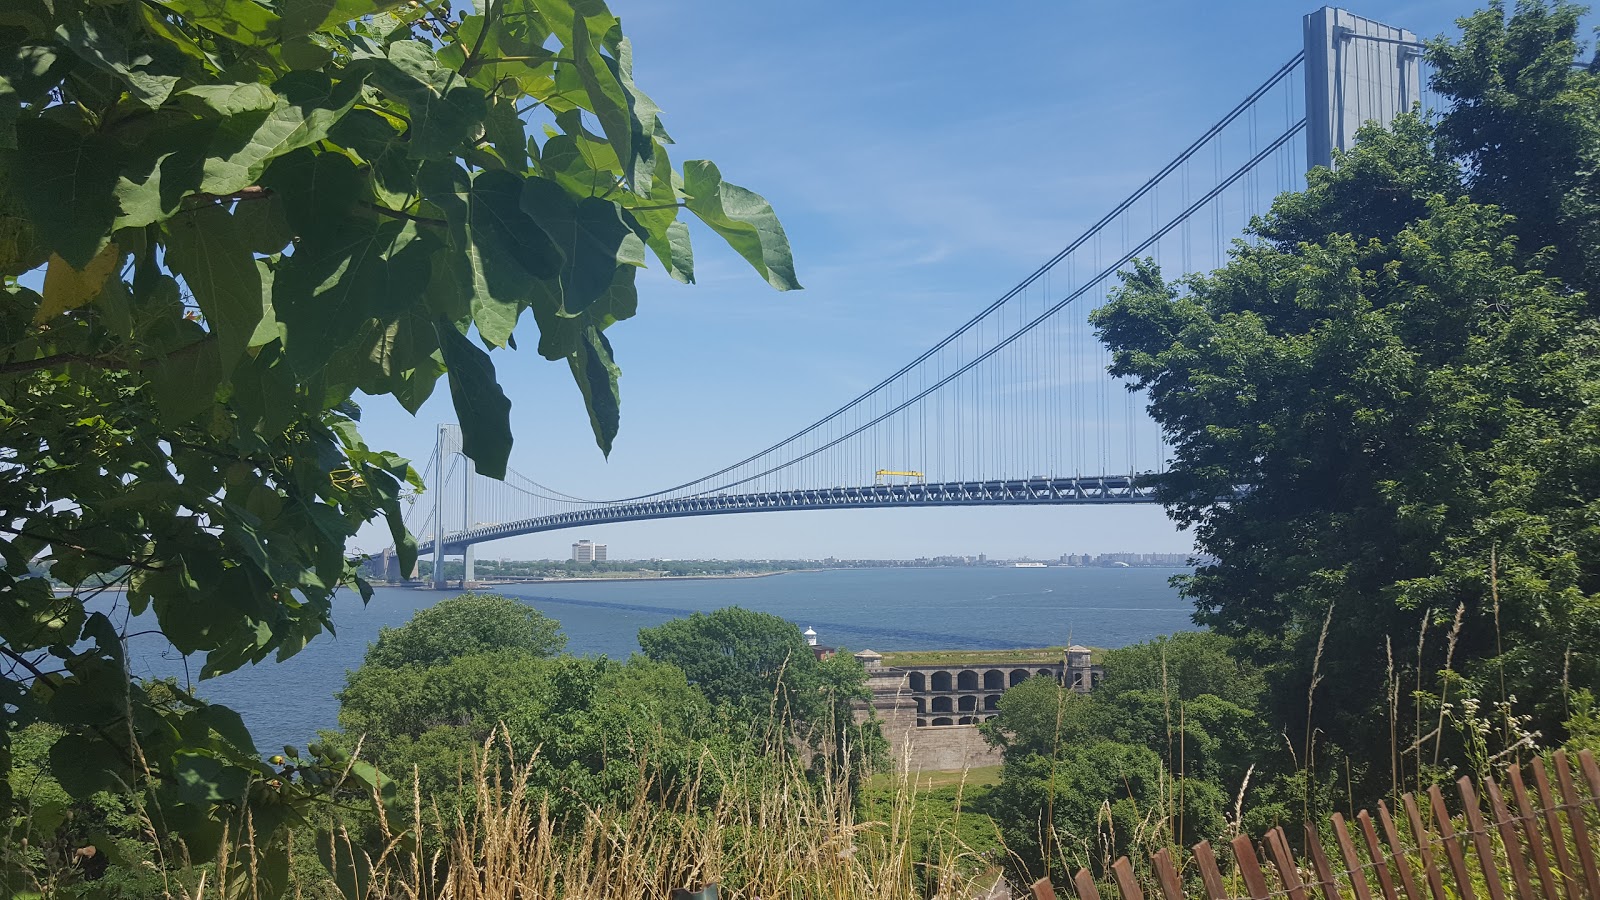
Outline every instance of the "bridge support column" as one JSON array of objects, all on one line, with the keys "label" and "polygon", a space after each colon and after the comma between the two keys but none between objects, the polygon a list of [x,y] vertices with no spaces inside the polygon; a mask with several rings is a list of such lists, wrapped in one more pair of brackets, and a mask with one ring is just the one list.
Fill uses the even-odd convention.
[{"label": "bridge support column", "polygon": [[1420,99],[1420,61],[1422,47],[1412,32],[1373,21],[1336,8],[1324,7],[1304,17],[1307,169],[1332,165],[1334,150],[1347,150],[1353,146],[1357,129],[1370,120],[1387,126],[1398,114],[1409,112]]},{"label": "bridge support column", "polygon": [[[432,556],[433,568],[430,586],[437,591],[445,588],[442,516],[442,497],[436,493],[433,508],[434,517],[433,552]],[[435,474],[436,481],[434,489],[442,492],[445,472],[445,438],[447,425],[440,425],[436,431]]]},{"label": "bridge support column", "polygon": [[[463,530],[470,529],[475,525],[473,514],[473,484],[475,473],[475,463],[463,454],[462,459],[464,463]],[[463,571],[462,590],[470,589],[475,580],[474,563],[474,546],[466,543],[463,547]]]}]

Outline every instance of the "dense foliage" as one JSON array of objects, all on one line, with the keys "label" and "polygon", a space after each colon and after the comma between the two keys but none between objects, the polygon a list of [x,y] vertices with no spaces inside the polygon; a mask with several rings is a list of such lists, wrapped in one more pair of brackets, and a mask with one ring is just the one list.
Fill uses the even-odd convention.
[{"label": "dense foliage", "polygon": [[497,594],[468,592],[419,611],[401,628],[381,628],[376,642],[368,648],[363,665],[391,669],[437,665],[465,656],[502,650],[510,650],[538,657],[552,656],[565,648],[566,636],[560,632],[559,623],[526,604]]},{"label": "dense foliage", "polygon": [[[647,775],[657,799],[671,800],[692,787],[706,797],[734,756],[760,757],[801,736],[824,750],[823,737],[881,748],[877,725],[851,726],[850,701],[864,697],[865,672],[851,656],[819,663],[793,624],[769,615],[730,608],[641,630],[640,642],[648,651],[625,662],[558,655],[564,640],[555,622],[515,599],[469,592],[420,611],[404,627],[384,630],[339,695],[341,734],[330,737],[348,749],[356,745],[386,773],[417,773],[424,796],[447,798],[473,760],[497,736],[527,760],[532,786],[544,792],[559,818],[600,805],[631,802],[642,771]],[[715,623],[726,643],[708,644],[708,623]],[[793,690],[793,707],[775,696]]]},{"label": "dense foliage", "polygon": [[531,762],[532,785],[545,793],[559,818],[598,804],[619,802],[630,797],[643,767],[666,796],[697,778],[701,754],[713,746],[725,747],[724,729],[704,696],[691,687],[680,670],[637,657],[625,663],[557,655],[565,640],[557,623],[515,599],[468,593],[418,612],[404,627],[384,630],[339,695],[341,734],[332,739],[352,749],[359,742],[364,756],[389,773],[415,773],[422,794],[444,801],[496,735]]},{"label": "dense foliage", "polygon": [[1473,748],[1453,738],[1491,728],[1495,750],[1524,744],[1529,728],[1559,744],[1571,686],[1592,686],[1600,677],[1600,331],[1586,289],[1597,257],[1591,182],[1600,145],[1600,76],[1575,66],[1577,7],[1524,1],[1508,19],[1501,4],[1464,21],[1463,42],[1434,46],[1435,85],[1455,102],[1436,124],[1404,116],[1388,131],[1369,126],[1333,170],[1313,171],[1306,192],[1282,196],[1218,272],[1173,282],[1146,262],[1094,319],[1114,358],[1113,370],[1150,394],[1150,410],[1173,444],[1173,465],[1154,481],[1169,511],[1216,560],[1182,581],[1200,622],[1235,638],[1237,651],[1265,672],[1267,724],[1288,736],[1301,766],[1347,756],[1367,793],[1431,777]]},{"label": "dense foliage", "polygon": [[1259,693],[1259,672],[1230,658],[1231,640],[1209,632],[1183,633],[1105,653],[1105,678],[1092,694],[1080,694],[1046,678],[1031,678],[1004,692],[998,717],[980,726],[991,743],[1002,749],[1004,761],[999,785],[985,798],[982,808],[998,825],[1023,879],[1049,874],[1063,884],[1081,865],[1100,869],[1131,847],[1193,842],[1222,834],[1228,803],[1243,787],[1251,766],[1272,752],[1278,740],[1252,708]]},{"label": "dense foliage", "polygon": [[368,448],[358,432],[357,391],[416,411],[444,378],[459,413],[467,453],[488,476],[503,473],[511,446],[510,401],[497,383],[490,351],[517,348],[516,325],[528,311],[537,334],[521,333],[525,349],[568,365],[587,405],[597,443],[607,453],[618,429],[618,368],[606,330],[637,311],[635,274],[651,251],[674,278],[693,280],[686,208],[779,289],[798,288],[783,230],[767,203],[700,160],[672,168],[659,109],[634,83],[632,48],[603,2],[487,0],[474,12],[453,10],[448,0],[146,0],[139,2],[16,0],[0,12],[0,399],[0,657],[0,773],[12,727],[43,720],[60,729],[49,758],[64,788],[80,799],[117,782],[148,783],[164,814],[157,820],[203,857],[230,820],[267,831],[299,814],[328,779],[377,775],[334,759],[296,757],[276,768],[263,763],[236,715],[187,696],[161,703],[126,674],[109,600],[90,605],[98,584],[127,577],[126,613],[150,614],[180,654],[205,654],[202,678],[293,653],[330,627],[331,595],[343,585],[367,591],[345,546],[361,524],[385,516],[405,569],[415,556],[400,516],[401,493],[419,486],[406,460]]},{"label": "dense foliage", "polygon": [[680,668],[694,686],[733,720],[743,724],[757,747],[770,748],[774,743],[791,741],[796,725],[801,738],[820,752],[817,763],[838,766],[852,778],[883,763],[887,749],[876,721],[856,724],[851,704],[869,699],[864,667],[843,649],[826,659],[818,659],[796,625],[774,615],[730,607],[671,621],[639,632],[638,640],[645,657]]}]

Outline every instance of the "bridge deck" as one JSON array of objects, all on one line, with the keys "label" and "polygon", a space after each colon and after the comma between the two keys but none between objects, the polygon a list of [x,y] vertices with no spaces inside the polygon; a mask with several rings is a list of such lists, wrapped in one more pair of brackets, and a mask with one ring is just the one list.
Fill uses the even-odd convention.
[{"label": "bridge deck", "polygon": [[[1059,478],[1041,477],[1017,480],[892,484],[740,494],[701,495],[603,506],[485,526],[444,534],[444,553],[460,553],[465,546],[508,537],[607,523],[708,515],[824,509],[922,507],[926,506],[1083,505],[1157,502],[1152,491],[1132,476],[1095,476]],[[432,541],[418,548],[424,556],[433,553]]]}]

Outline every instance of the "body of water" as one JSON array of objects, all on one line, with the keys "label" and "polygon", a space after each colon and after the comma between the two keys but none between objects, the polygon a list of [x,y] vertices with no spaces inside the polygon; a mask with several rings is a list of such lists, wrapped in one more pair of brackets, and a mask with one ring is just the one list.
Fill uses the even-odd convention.
[{"label": "body of water", "polygon": [[[560,622],[572,653],[623,658],[637,651],[637,630],[690,614],[735,605],[784,617],[802,628],[816,628],[821,643],[855,650],[998,649],[1079,643],[1103,647],[1118,647],[1192,627],[1189,605],[1167,583],[1174,568],[1009,568],[847,569],[735,579],[533,584],[498,587],[497,592],[519,598]],[[304,746],[319,730],[337,727],[337,692],[382,627],[401,626],[416,612],[454,594],[397,588],[380,588],[366,607],[349,591],[335,602],[335,635],[323,635],[285,663],[264,663],[197,685],[201,696],[239,710],[264,752],[287,742]],[[199,670],[199,661],[179,658],[154,635],[132,640],[129,659],[136,675],[185,679]]]}]

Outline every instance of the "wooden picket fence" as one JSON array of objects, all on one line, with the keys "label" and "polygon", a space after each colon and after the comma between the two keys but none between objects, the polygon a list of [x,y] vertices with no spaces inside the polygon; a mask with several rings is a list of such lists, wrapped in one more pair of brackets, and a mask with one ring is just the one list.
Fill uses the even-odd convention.
[{"label": "wooden picket fence", "polygon": [[[1377,822],[1365,809],[1357,815],[1355,829],[1337,812],[1331,818],[1329,831],[1339,859],[1335,864],[1316,829],[1307,824],[1304,859],[1297,861],[1282,827],[1268,832],[1260,848],[1245,834],[1232,839],[1233,872],[1225,879],[1215,850],[1204,840],[1192,848],[1191,868],[1208,900],[1312,900],[1313,890],[1326,900],[1476,900],[1485,891],[1489,900],[1600,900],[1600,877],[1587,812],[1600,812],[1600,769],[1589,750],[1578,753],[1576,768],[1563,750],[1554,754],[1555,791],[1543,760],[1528,765],[1534,790],[1529,792],[1520,768],[1508,770],[1510,800],[1493,779],[1484,781],[1488,815],[1471,777],[1458,780],[1461,811],[1453,820],[1439,787],[1430,788],[1423,804],[1409,792],[1399,800],[1413,843],[1406,843],[1387,805],[1377,803]],[[1149,860],[1160,900],[1185,900],[1188,893],[1175,856],[1163,847]],[[1146,900],[1140,877],[1126,856],[1115,861],[1110,874],[1121,900]],[[1087,869],[1079,869],[1072,882],[1079,900],[1101,900],[1098,886]],[[1042,879],[1030,887],[1035,900],[1058,900],[1050,881]],[[1268,880],[1267,869],[1274,871],[1275,888]],[[1589,790],[1580,793],[1579,774]]]}]

